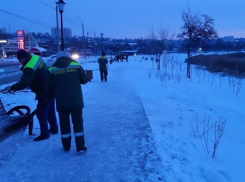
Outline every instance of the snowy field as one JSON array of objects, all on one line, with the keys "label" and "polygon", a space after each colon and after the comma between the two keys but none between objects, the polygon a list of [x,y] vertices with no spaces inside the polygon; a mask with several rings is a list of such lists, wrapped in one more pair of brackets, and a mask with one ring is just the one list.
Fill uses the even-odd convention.
[{"label": "snowy field", "polygon": [[[84,68],[93,70],[93,80],[87,84],[82,86],[85,104],[84,115],[85,138],[88,149],[87,153],[83,155],[76,155],[74,143],[69,153],[65,153],[62,149],[59,135],[53,135],[47,140],[39,142],[33,142],[33,138],[28,136],[26,131],[22,135],[18,134],[9,138],[0,144],[0,170],[1,182],[59,181],[123,182],[147,181],[182,182],[244,182],[245,178],[242,172],[245,168],[245,161],[244,154],[245,148],[244,115],[244,108],[245,90],[242,84],[242,80],[221,76],[221,74],[212,74],[206,71],[196,69],[193,65],[191,80],[186,78],[185,54],[170,54],[161,59],[161,68],[158,72],[156,63],[150,61],[150,56],[130,56],[128,62],[115,62],[109,65],[108,82],[100,82],[97,58],[81,59],[77,60]],[[13,94],[0,94],[2,100],[7,110],[16,105],[23,104],[28,105],[34,111],[36,104],[32,92],[17,92]],[[34,117],[34,134],[39,135],[39,123]],[[11,84],[0,86],[1,89]],[[218,143],[217,148],[213,147]]]}]

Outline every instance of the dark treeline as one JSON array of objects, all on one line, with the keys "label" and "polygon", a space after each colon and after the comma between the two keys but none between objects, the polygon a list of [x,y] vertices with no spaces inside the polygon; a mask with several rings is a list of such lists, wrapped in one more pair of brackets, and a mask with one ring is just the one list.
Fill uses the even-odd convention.
[{"label": "dark treeline", "polygon": [[[129,39],[121,39],[103,38],[103,42],[100,37],[90,37],[74,36],[69,39],[65,38],[65,48],[74,47],[79,50],[85,49],[90,51],[93,54],[100,54],[102,43],[103,45],[103,49],[109,54],[114,55],[119,53],[122,51],[134,51],[140,54],[160,54],[164,50],[171,52],[186,52],[187,47],[186,44],[186,40],[180,40],[176,39],[168,40],[154,40],[145,38]],[[209,41],[207,45],[201,47],[200,44],[192,45],[191,52],[220,51],[240,51],[245,49],[245,38],[236,38],[232,41],[227,41],[223,38],[217,38]],[[49,52],[53,52],[57,51],[57,39],[51,36],[51,34],[47,32],[45,33],[39,33],[31,32],[32,35],[37,42],[40,46],[46,48]],[[0,39],[11,39],[16,38],[16,33],[10,33],[3,27],[0,31]],[[85,43],[83,48],[83,39],[85,39]]]},{"label": "dark treeline", "polygon": [[197,68],[201,69],[205,69],[211,72],[216,73],[221,73],[224,75],[229,75],[234,76],[240,78],[244,78],[245,76],[245,53],[241,52],[236,53],[223,54],[217,55],[219,54],[204,55],[202,54],[191,57],[190,62],[191,64],[196,65],[197,65]]}]

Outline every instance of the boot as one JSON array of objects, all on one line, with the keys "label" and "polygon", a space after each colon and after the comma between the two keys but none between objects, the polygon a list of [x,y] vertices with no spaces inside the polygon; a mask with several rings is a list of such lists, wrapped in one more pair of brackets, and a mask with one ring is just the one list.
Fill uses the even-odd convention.
[{"label": "boot", "polygon": [[87,147],[84,147],[76,152],[79,154],[83,154],[87,151]]},{"label": "boot", "polygon": [[64,138],[62,138],[62,144],[65,151],[69,151],[71,147],[71,135],[70,137]]},{"label": "boot", "polygon": [[39,135],[38,137],[34,138],[34,141],[41,141],[49,138],[49,136],[47,136]]}]

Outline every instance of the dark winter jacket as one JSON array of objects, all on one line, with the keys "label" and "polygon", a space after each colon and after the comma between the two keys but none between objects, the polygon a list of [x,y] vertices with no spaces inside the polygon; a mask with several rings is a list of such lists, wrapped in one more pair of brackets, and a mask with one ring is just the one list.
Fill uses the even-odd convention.
[{"label": "dark winter jacket", "polygon": [[20,68],[23,72],[23,74],[19,82],[16,83],[11,86],[11,90],[15,91],[24,89],[25,88],[30,87],[33,92],[36,93],[36,97],[39,101],[39,99],[53,98],[53,92],[52,88],[51,75],[45,63],[41,57],[37,55],[33,55],[33,56],[30,55],[28,59],[27,57],[27,62]]},{"label": "dark winter jacket", "polygon": [[101,56],[98,58],[99,68],[102,72],[103,71],[107,70],[106,66],[108,63],[108,61],[106,57],[105,56]]},{"label": "dark winter jacket", "polygon": [[54,89],[54,94],[56,101],[57,111],[65,110],[70,109],[77,109],[82,108],[84,107],[83,96],[81,86],[80,84],[86,84],[88,81],[88,79],[83,68],[80,65],[80,64],[75,61],[74,61],[67,57],[61,57],[57,59],[57,60],[49,69],[52,76],[53,83]]}]

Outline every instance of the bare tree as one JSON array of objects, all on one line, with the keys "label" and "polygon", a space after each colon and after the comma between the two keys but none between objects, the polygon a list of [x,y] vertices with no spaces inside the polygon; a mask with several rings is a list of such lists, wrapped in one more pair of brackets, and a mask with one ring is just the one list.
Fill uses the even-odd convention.
[{"label": "bare tree", "polygon": [[204,15],[194,14],[192,13],[189,6],[188,7],[188,11],[184,10],[181,14],[182,14],[182,20],[184,21],[184,25],[181,27],[182,33],[178,34],[177,37],[181,39],[187,39],[187,53],[188,57],[187,64],[187,77],[189,78],[191,77],[190,70],[190,64],[191,50],[191,46],[195,44],[206,45],[208,41],[212,38],[217,38],[218,36],[216,31],[214,28],[214,18],[213,20],[210,16],[203,14]]},{"label": "bare tree", "polygon": [[174,35],[174,33],[170,38],[169,33],[169,32],[168,28],[164,28],[161,23],[161,26],[159,30],[158,31],[158,35],[160,40],[159,41],[159,51],[157,57],[158,63],[157,61],[159,71],[161,66],[160,63],[160,58],[163,53],[163,50],[167,50],[167,43],[168,39],[173,39]]},{"label": "bare tree", "polygon": [[[169,31],[168,29],[163,27],[161,23],[161,28],[156,31],[154,30],[153,25],[149,28],[148,29],[149,33],[148,38],[150,40],[150,44],[151,54],[156,56],[155,61],[157,64],[157,68],[159,71],[161,67],[160,64],[160,58],[162,54],[162,51],[167,49],[167,43],[169,36]],[[173,34],[171,38],[175,37],[174,36],[174,34]],[[154,61],[154,60],[155,59],[151,60]]]},{"label": "bare tree", "polygon": [[168,29],[164,28],[163,28],[162,24],[159,30],[158,29],[158,34],[161,41],[165,43],[168,37],[168,31],[169,33]]},{"label": "bare tree", "polygon": [[154,29],[153,24],[149,29],[148,27],[149,33],[148,37],[150,40],[151,54],[154,55],[158,54],[157,53],[157,48],[156,50],[157,46],[157,43],[158,37],[155,32]]}]

